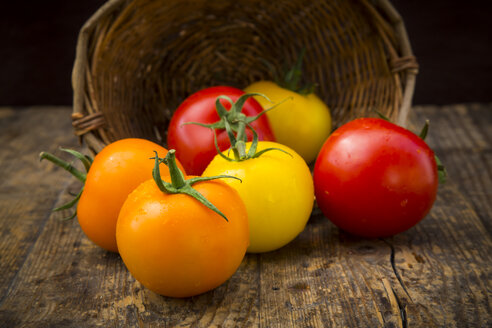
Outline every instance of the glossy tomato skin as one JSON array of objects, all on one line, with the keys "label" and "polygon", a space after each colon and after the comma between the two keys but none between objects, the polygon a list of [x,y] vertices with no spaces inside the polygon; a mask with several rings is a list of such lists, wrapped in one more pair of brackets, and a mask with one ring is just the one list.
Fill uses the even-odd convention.
[{"label": "glossy tomato skin", "polygon": [[[147,140],[136,138],[128,138],[116,141],[108,145],[96,155],[87,175],[83,192],[77,206],[77,215],[80,226],[89,239],[101,247],[109,251],[118,252],[115,233],[116,229],[116,223],[120,209],[129,194],[141,183],[151,178],[154,161],[150,159],[156,150],[161,158],[166,156],[168,150],[157,144]],[[162,164],[161,172],[162,176],[169,176],[169,172],[166,166]],[[178,167],[182,168],[179,162]]]},{"label": "glossy tomato skin", "polygon": [[385,120],[373,118],[362,118],[349,122],[333,132],[323,145],[314,167],[314,179],[316,200],[324,215],[341,229],[353,234],[366,237],[387,237],[404,231],[415,225],[428,214],[436,198],[438,183],[437,167],[433,152],[421,138],[409,131]]},{"label": "glossy tomato skin", "polygon": [[[219,120],[215,105],[217,97],[224,95],[230,97],[234,102],[245,92],[236,88],[225,86],[217,86],[204,89],[197,92],[188,97],[176,110],[169,124],[167,138],[167,144],[169,149],[176,149],[176,156],[183,166],[188,174],[201,175],[204,169],[217,153],[214,144],[214,139],[212,131],[207,128],[195,125],[182,125],[188,122],[215,123]],[[260,140],[267,140],[274,141],[275,139],[267,117],[264,115],[251,124],[258,134]],[[252,97],[246,101],[242,111],[247,116],[255,116],[263,110],[262,106]],[[217,131],[219,149],[224,150],[230,147],[230,143],[226,132],[224,131]],[[228,110],[231,105],[226,101],[221,101]]]},{"label": "glossy tomato skin", "polygon": [[266,114],[272,127],[277,142],[286,145],[294,150],[309,163],[314,162],[321,147],[331,131],[331,115],[328,107],[316,94],[312,93],[305,95],[283,88],[271,81],[258,81],[247,87],[245,91],[251,93],[258,93],[265,94],[269,100],[263,97],[255,96],[255,98],[265,109],[271,107],[275,104],[280,104]]},{"label": "glossy tomato skin", "polygon": [[[281,248],[290,242],[302,232],[311,214],[314,201],[314,189],[311,173],[305,161],[293,150],[287,146],[272,142],[263,141],[258,143],[258,151],[268,148],[278,148],[284,151],[274,150],[264,153],[260,157],[237,162],[230,162],[218,155],[213,160],[204,172],[203,176],[212,176],[222,174],[235,176],[243,180],[227,179],[223,181],[238,191],[245,204],[248,214],[250,233],[250,245],[248,249],[248,253],[260,253],[272,251]],[[246,143],[246,148],[250,149],[251,143]],[[231,151],[228,156],[233,157]]]},{"label": "glossy tomato skin", "polygon": [[196,183],[192,186],[228,217],[228,222],[216,213],[189,196],[182,194],[167,194],[158,189],[154,181],[149,179],[131,193],[122,208],[118,220],[116,234],[120,255],[131,274],[147,288],[161,295],[180,298],[194,296],[216,288],[232,276],[240,265],[249,243],[249,235],[247,215],[243,202],[237,193],[223,182],[216,180]]}]

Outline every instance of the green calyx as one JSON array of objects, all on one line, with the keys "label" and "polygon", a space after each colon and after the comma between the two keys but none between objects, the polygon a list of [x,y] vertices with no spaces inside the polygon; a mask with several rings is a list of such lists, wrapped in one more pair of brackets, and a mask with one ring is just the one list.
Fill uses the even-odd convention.
[{"label": "green calyx", "polygon": [[303,48],[300,53],[294,66],[287,70],[283,78],[284,79],[276,79],[276,83],[280,86],[284,88],[303,95],[307,95],[313,93],[315,88],[315,84],[307,84],[301,85],[302,73],[302,65],[305,53],[305,48]]},{"label": "green calyx", "polygon": [[[223,178],[231,178],[243,181],[237,177],[226,175],[222,175],[210,177],[196,177],[189,179],[185,179],[183,173],[176,164],[175,149],[170,149],[164,158],[159,158],[157,152],[155,152],[155,163],[152,175],[154,180],[161,191],[170,194],[185,194],[192,197],[221,216],[227,221],[228,221],[227,217],[214,205],[209,201],[205,197],[192,187],[192,185],[198,182],[207,181]],[[169,168],[170,175],[171,179],[170,183],[165,181],[161,178],[159,166],[162,163],[166,164]]]},{"label": "green calyx", "polygon": [[[271,100],[264,95],[259,93],[247,93],[249,94],[244,94],[238,98],[236,102],[233,102],[232,99],[224,95],[217,97],[216,102],[216,110],[220,119],[220,120],[212,124],[206,124],[198,122],[188,122],[183,124],[190,124],[197,125],[209,128],[213,130],[220,129],[226,129],[226,124],[228,124],[231,130],[237,133],[252,122],[256,120],[267,112],[279,105],[277,105],[267,109],[254,116],[249,117],[242,113],[242,109],[247,99],[253,96],[262,96],[269,101]],[[225,100],[231,104],[230,110],[227,110],[220,100]]]},{"label": "green calyx", "polygon": [[[68,153],[72,155],[77,159],[81,161],[85,169],[85,173],[77,169],[71,164],[52,154],[45,152],[41,152],[39,156],[41,160],[45,159],[66,170],[83,183],[85,183],[87,174],[92,164],[93,160],[90,156],[84,155],[79,152],[69,149],[59,148],[63,151]],[[59,211],[69,209],[77,204],[82,194],[84,188],[82,187],[78,194],[70,201],[52,210],[55,211]],[[72,220],[77,214],[76,210],[68,217],[62,219],[64,220]]]},{"label": "green calyx", "polygon": [[[235,136],[232,130],[228,124],[226,124],[226,129],[231,145],[231,149],[234,155],[234,158],[231,158],[223,154],[218,147],[216,140],[217,140],[216,135],[214,130],[214,136],[215,146],[218,153],[222,158],[228,161],[235,161],[237,162],[260,157],[260,156],[269,151],[276,150],[283,152],[291,156],[293,156],[282,149],[278,148],[267,148],[257,152],[258,143],[259,141],[257,133],[251,125],[243,126],[238,132]],[[247,143],[246,126],[250,129],[253,135],[253,139],[250,147],[248,151],[246,151],[246,141]]]},{"label": "green calyx", "polygon": [[[447,171],[445,167],[440,160],[437,155],[434,155],[434,156],[437,166],[438,175],[439,183],[444,184],[447,180]],[[429,120],[426,120],[424,126],[419,134],[419,136],[423,141],[426,137],[429,129]]]},{"label": "green calyx", "polygon": [[[257,158],[266,152],[272,150],[278,150],[285,152],[284,150],[277,148],[270,148],[257,152],[257,148],[259,139],[257,133],[251,125],[252,122],[256,120],[267,112],[273,109],[289,99],[288,98],[261,112],[258,115],[249,117],[242,113],[242,109],[247,99],[253,96],[261,96],[270,101],[265,95],[258,93],[246,93],[239,97],[237,101],[233,103],[232,99],[226,96],[218,96],[216,102],[216,108],[220,121],[211,124],[207,124],[196,122],[189,122],[184,124],[192,124],[197,125],[211,129],[214,135],[214,143],[218,154],[223,158],[229,161],[241,161],[253,158]],[[218,146],[216,130],[226,130],[231,144],[231,149],[235,158],[230,158],[222,153]],[[246,128],[250,129],[253,135],[253,139],[250,149],[246,152],[246,145],[247,139]],[[220,100],[225,100],[231,104],[229,112]]]}]

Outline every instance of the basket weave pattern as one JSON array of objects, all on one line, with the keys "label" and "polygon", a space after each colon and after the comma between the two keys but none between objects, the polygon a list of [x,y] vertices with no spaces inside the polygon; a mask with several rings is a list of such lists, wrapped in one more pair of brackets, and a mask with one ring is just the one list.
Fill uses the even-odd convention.
[{"label": "basket weave pattern", "polygon": [[310,0],[283,0],[273,1],[251,0],[217,1],[203,0],[110,0],[91,17],[80,32],[73,74],[74,102],[73,123],[76,135],[81,136],[93,151],[97,152],[110,142],[126,137],[140,137],[162,142],[170,118],[175,108],[190,94],[203,88],[216,85],[229,85],[242,88],[259,79],[272,79],[295,61],[302,49],[306,50],[303,68],[304,79],[317,84],[316,92],[330,107],[335,124],[339,125],[355,117],[372,116],[376,109],[401,124],[405,123],[413,92],[418,66],[412,53],[401,17],[387,1],[349,0],[314,1]]}]

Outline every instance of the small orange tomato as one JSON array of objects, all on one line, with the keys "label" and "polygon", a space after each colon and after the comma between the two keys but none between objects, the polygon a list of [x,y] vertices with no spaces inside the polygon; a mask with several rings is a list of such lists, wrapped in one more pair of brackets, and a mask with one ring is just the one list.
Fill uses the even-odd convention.
[{"label": "small orange tomato", "polygon": [[[64,167],[81,180],[85,184],[77,205],[77,215],[80,226],[89,239],[99,246],[109,251],[118,252],[116,240],[116,223],[120,209],[127,197],[138,185],[152,177],[152,169],[155,163],[151,159],[154,155],[154,151],[158,152],[159,156],[165,156],[168,151],[161,146],[148,140],[136,138],[129,138],[116,141],[108,145],[99,152],[91,163],[86,163],[87,175],[65,165],[69,163],[59,164],[63,161],[50,154],[42,153],[40,158],[45,158],[60,166]],[[67,151],[73,154],[77,154],[79,159],[85,156],[73,151]],[[165,176],[170,176],[167,168],[161,173]]]},{"label": "small orange tomato", "polygon": [[249,232],[246,209],[237,192],[222,181],[201,181],[193,184],[193,188],[212,204],[226,217],[228,221],[193,197],[184,193],[168,193],[161,190],[153,179],[143,183],[129,195],[120,212],[117,224],[116,235],[119,251],[124,263],[132,275],[146,287],[156,293],[171,297],[188,297],[200,294],[213,289],[222,284],[233,275],[241,263],[249,243]]},{"label": "small orange tomato", "polygon": [[[154,151],[158,152],[159,156],[164,156],[168,153],[165,148],[145,139],[129,138],[111,143],[96,155],[87,176],[83,192],[79,201],[77,209],[78,220],[82,229],[89,238],[98,245],[110,251],[118,252],[116,241],[116,223],[120,209],[129,194],[139,185],[152,177],[151,173],[154,163],[151,159],[154,155]],[[166,168],[161,174],[169,176],[169,172]]]}]

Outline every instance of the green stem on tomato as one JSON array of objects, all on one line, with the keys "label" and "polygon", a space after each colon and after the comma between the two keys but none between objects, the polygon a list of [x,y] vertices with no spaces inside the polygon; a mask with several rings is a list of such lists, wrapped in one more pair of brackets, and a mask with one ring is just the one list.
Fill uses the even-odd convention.
[{"label": "green stem on tomato", "polygon": [[170,174],[172,186],[177,189],[184,187],[186,183],[184,176],[181,170],[178,168],[175,157],[175,151],[173,150],[174,151],[169,151],[167,156],[164,159],[164,163],[168,166]]},{"label": "green stem on tomato", "polygon": [[[269,148],[256,153],[259,140],[256,132],[250,123],[254,121],[267,112],[278,106],[290,98],[285,99],[255,116],[249,117],[242,113],[242,107],[248,98],[254,96],[261,96],[269,100],[265,95],[258,93],[246,93],[239,97],[237,101],[233,102],[228,96],[218,96],[216,102],[216,109],[220,120],[212,124],[207,124],[196,122],[188,122],[184,124],[192,124],[210,128],[214,136],[214,144],[218,154],[227,161],[241,161],[261,156],[264,153],[271,150],[279,150],[286,153],[285,151],[277,148]],[[218,146],[216,130],[220,129],[226,130],[234,157],[233,159],[223,154]],[[253,139],[250,147],[248,151],[246,149],[247,136],[246,131],[247,128],[251,130],[253,134]],[[231,108],[228,112],[219,100],[226,100],[231,104]]]},{"label": "green stem on tomato", "polygon": [[246,148],[247,135],[246,134],[246,122],[245,118],[246,118],[244,114],[242,114],[241,119],[238,123],[238,131],[237,133],[235,146],[233,147],[233,151],[238,154],[238,159],[241,160],[246,158],[247,157]]},{"label": "green stem on tomato", "polygon": [[[156,184],[161,191],[170,194],[185,194],[196,199],[205,206],[215,212],[228,221],[227,217],[214,205],[195,189],[191,186],[197,182],[208,181],[223,178],[232,178],[241,181],[241,179],[233,176],[223,175],[208,177],[196,177],[186,180],[182,172],[177,165],[175,155],[175,149],[170,149],[164,159],[159,158],[157,152],[155,152],[155,164],[152,173],[153,178]],[[161,163],[165,163],[169,168],[171,179],[171,183],[165,181],[161,178],[159,166]]]},{"label": "green stem on tomato", "polygon": [[[93,161],[91,157],[82,154],[74,150],[62,148],[59,149],[72,155],[81,161],[87,173],[85,173],[77,169],[70,163],[50,153],[46,152],[41,152],[39,156],[41,160],[45,159],[66,170],[76,178],[83,183],[85,183],[90,167]],[[80,198],[83,191],[83,186],[78,194],[70,201],[52,210],[53,211],[59,211],[69,209],[76,205]],[[68,217],[62,220],[68,220],[72,219],[76,216],[77,212],[76,211]]]},{"label": "green stem on tomato", "polygon": [[82,172],[77,169],[70,163],[50,153],[45,152],[41,152],[39,156],[41,160],[45,159],[64,169],[68,172],[70,173],[80,181],[84,183],[85,183],[86,179],[86,174]]},{"label": "green stem on tomato", "polygon": [[300,53],[297,59],[295,64],[286,72],[282,80],[277,79],[276,83],[281,87],[300,94],[303,95],[307,95],[313,93],[315,88],[315,84],[309,84],[301,85],[302,73],[302,65],[304,57],[306,50],[307,49],[303,48]]},{"label": "green stem on tomato", "polygon": [[426,120],[424,126],[421,131],[419,135],[419,137],[423,140],[425,140],[426,137],[428,132],[429,128],[430,121],[428,120]]},{"label": "green stem on tomato", "polygon": [[[439,183],[443,184],[446,183],[447,179],[447,171],[445,167],[437,155],[434,155],[437,167]],[[424,126],[419,134],[420,138],[425,141],[425,139],[427,136],[429,129],[430,121],[426,119]]]}]

